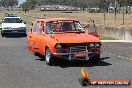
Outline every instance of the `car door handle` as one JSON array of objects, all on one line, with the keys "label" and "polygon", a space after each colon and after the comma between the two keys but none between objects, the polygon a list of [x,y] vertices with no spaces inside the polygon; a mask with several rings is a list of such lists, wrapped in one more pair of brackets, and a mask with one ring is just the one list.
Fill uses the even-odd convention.
[{"label": "car door handle", "polygon": [[29,36],[29,38],[32,38],[32,36]]}]

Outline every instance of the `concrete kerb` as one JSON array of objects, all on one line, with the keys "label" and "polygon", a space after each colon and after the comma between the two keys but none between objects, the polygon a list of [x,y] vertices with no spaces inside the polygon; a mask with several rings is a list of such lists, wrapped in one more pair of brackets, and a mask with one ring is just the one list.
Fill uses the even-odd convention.
[{"label": "concrete kerb", "polygon": [[114,42],[117,43],[115,42],[122,43],[132,43],[132,41],[122,40],[101,40],[101,42]]}]

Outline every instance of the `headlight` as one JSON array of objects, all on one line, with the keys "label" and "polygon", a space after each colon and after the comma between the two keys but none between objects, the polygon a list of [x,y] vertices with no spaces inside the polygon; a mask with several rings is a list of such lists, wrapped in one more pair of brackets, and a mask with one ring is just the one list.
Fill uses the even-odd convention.
[{"label": "headlight", "polygon": [[55,47],[57,49],[62,49],[62,45],[58,44],[56,44]]},{"label": "headlight", "polygon": [[100,46],[100,44],[99,43],[95,43],[96,48],[99,48]]},{"label": "headlight", "polygon": [[101,44],[102,43],[90,43],[89,46],[89,48],[100,48]]},{"label": "headlight", "polygon": [[94,43],[90,43],[89,46],[90,48],[94,48],[95,46],[95,44]]}]

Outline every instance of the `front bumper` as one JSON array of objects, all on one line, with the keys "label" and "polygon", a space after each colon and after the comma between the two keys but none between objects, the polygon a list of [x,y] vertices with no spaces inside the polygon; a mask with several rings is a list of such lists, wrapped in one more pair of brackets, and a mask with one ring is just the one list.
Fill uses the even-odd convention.
[{"label": "front bumper", "polygon": [[26,33],[26,30],[2,30],[2,33],[10,33],[8,34],[13,33]]},{"label": "front bumper", "polygon": [[69,61],[74,60],[88,60],[94,57],[95,56],[100,54],[102,52],[85,52],[87,53],[86,56],[82,57],[83,58],[74,57],[74,53],[76,52],[71,52],[73,53],[53,53],[54,56],[63,56],[61,57],[67,60],[71,60]]}]

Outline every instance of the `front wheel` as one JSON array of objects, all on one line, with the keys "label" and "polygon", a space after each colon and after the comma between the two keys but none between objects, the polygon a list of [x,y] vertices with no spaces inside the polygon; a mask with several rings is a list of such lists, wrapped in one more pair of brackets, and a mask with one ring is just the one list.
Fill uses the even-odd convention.
[{"label": "front wheel", "polygon": [[50,51],[48,47],[45,52],[45,61],[47,65],[52,66],[54,63],[53,57],[51,52]]},{"label": "front wheel", "polygon": [[37,56],[41,55],[37,52],[34,52],[32,53],[36,56]]},{"label": "front wheel", "polygon": [[2,32],[1,31],[1,36],[4,37],[6,35]]},{"label": "front wheel", "polygon": [[92,57],[90,61],[94,66],[96,63],[97,65],[100,60],[100,54],[93,56],[93,59]]}]

